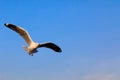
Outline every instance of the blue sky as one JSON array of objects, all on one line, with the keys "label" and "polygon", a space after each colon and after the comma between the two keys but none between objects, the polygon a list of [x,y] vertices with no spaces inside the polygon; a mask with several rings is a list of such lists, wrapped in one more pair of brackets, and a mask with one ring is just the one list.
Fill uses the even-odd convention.
[{"label": "blue sky", "polygon": [[[1,0],[0,3],[0,37],[1,42],[0,43],[1,47],[0,54],[0,80],[57,80],[120,80],[120,48],[120,1],[118,0],[61,0],[58,1],[54,0],[43,0],[45,1],[37,0]],[[28,30],[33,40],[40,43],[49,41],[53,42],[57,44],[62,48],[63,52],[59,54],[49,49],[43,48],[39,49],[39,52],[32,57],[27,54],[21,47],[26,44],[23,39],[14,32],[4,27],[4,22],[16,24]]]}]

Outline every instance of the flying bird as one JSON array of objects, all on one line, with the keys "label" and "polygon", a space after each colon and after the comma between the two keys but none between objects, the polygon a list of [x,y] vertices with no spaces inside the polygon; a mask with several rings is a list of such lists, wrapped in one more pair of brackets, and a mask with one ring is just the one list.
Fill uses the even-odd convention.
[{"label": "flying bird", "polygon": [[62,52],[61,48],[57,45],[51,42],[41,43],[41,44],[33,41],[30,36],[28,32],[23,28],[15,25],[13,24],[5,23],[4,25],[8,28],[9,28],[14,31],[18,33],[25,41],[28,45],[29,46],[23,46],[24,50],[30,55],[33,56],[34,53],[38,52],[37,48],[39,48],[44,47],[49,48],[55,51],[56,52]]}]

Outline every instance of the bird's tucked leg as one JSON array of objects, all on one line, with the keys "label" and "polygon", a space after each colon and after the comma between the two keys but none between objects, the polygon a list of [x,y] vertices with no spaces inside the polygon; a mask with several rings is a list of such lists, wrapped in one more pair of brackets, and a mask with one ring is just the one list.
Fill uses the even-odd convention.
[{"label": "bird's tucked leg", "polygon": [[30,55],[33,56],[33,54]]}]

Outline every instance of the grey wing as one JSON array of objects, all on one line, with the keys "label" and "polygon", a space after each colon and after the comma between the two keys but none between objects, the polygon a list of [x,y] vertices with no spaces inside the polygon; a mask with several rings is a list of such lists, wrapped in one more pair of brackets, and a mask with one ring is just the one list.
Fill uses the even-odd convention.
[{"label": "grey wing", "polygon": [[49,42],[41,44],[40,43],[38,47],[44,47],[49,48],[57,52],[62,52],[61,48],[57,45],[53,43]]},{"label": "grey wing", "polygon": [[32,41],[32,40],[29,34],[26,30],[22,28],[12,24],[6,24],[8,23],[4,24],[5,26],[11,29],[16,32],[22,37],[23,37],[23,38],[26,42],[29,46],[30,45]]}]

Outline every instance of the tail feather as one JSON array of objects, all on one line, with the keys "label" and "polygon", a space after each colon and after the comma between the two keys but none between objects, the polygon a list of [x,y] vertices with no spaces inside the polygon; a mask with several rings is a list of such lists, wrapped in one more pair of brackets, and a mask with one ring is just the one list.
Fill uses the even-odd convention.
[{"label": "tail feather", "polygon": [[49,43],[51,42],[47,43],[39,44],[39,47],[44,47],[49,48],[57,52],[62,52],[61,48],[55,44],[53,43]]}]

